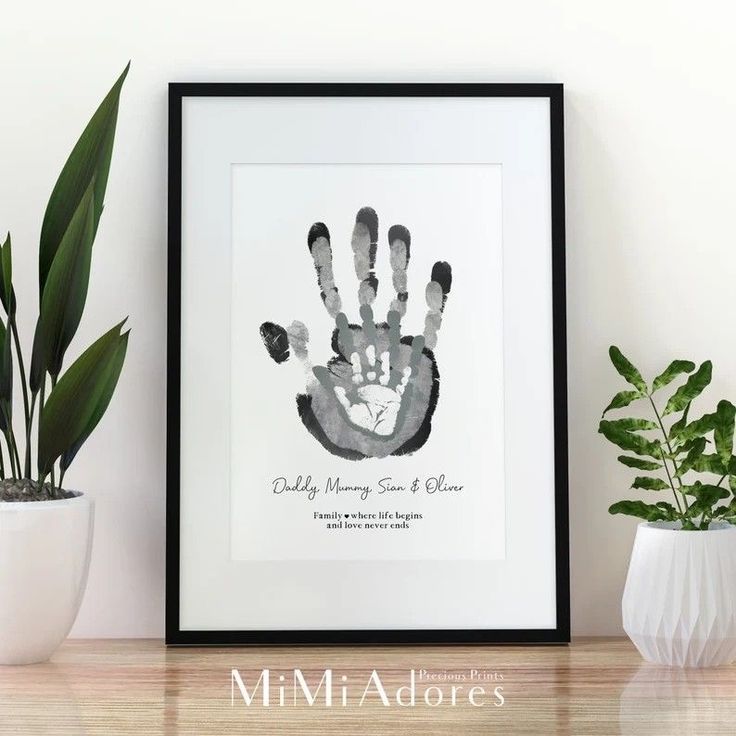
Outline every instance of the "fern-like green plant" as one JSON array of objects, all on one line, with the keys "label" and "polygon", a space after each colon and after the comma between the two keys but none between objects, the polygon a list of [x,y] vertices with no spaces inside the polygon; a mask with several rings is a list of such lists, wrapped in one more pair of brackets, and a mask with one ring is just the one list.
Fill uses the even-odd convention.
[{"label": "fern-like green plant", "polygon": [[[0,247],[0,300],[6,316],[0,319],[0,475],[5,490],[14,485],[22,488],[30,501],[34,491],[40,499],[61,488],[66,470],[107,409],[119,378],[126,353],[129,331],[123,331],[124,319],[92,344],[64,371],[65,354],[81,321],[87,294],[93,245],[102,212],[114,141],[121,90],[129,69],[128,64],[90,120],[65,163],[50,197],[42,224],[39,253],[39,312],[34,335],[30,366],[27,374],[16,319],[16,296],[13,287],[13,269],[10,233]],[[20,382],[24,413],[22,452],[13,425],[13,391],[16,380]],[[33,462],[33,433],[36,416],[36,463]]]},{"label": "fern-like green plant", "polygon": [[[626,453],[618,457],[619,462],[643,473],[636,476],[631,487],[660,495],[669,491],[674,504],[667,501],[622,500],[610,506],[609,513],[632,515],[646,520],[679,522],[683,530],[707,530],[713,520],[736,523],[736,458],[733,454],[736,407],[728,401],[720,400],[715,411],[693,419],[689,417],[691,405],[711,381],[712,364],[707,360],[698,367],[689,360],[675,360],[648,385],[641,374],[616,346],[610,346],[609,355],[615,369],[632,387],[616,394],[604,411],[599,426],[599,432]],[[624,408],[637,401],[642,401],[650,418],[630,418],[606,419],[607,412]],[[662,405],[658,392],[684,376],[688,376]]]}]

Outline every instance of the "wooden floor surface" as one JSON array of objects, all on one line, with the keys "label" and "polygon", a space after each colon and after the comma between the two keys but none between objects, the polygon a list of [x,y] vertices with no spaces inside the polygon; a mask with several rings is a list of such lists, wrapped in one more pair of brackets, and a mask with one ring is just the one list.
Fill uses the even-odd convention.
[{"label": "wooden floor surface", "polygon": [[[499,734],[577,734],[586,736],[624,734],[736,734],[736,666],[704,670],[669,669],[644,663],[626,639],[590,639],[577,641],[568,647],[453,647],[166,649],[161,642],[148,640],[104,641],[67,641],[50,663],[26,667],[0,667],[0,734],[138,734],[192,734],[198,736],[229,734],[330,736],[409,734],[465,736]],[[291,681],[295,667],[301,669],[310,688],[316,686],[325,669],[333,670],[335,701],[327,708],[322,698],[310,708],[301,696],[296,704],[278,705],[279,675]],[[246,705],[236,684],[233,704],[231,669],[237,669],[249,691],[264,668],[270,670],[273,705]],[[407,683],[411,669],[428,672],[417,682],[415,707],[399,707],[393,700],[396,688]],[[385,707],[373,687],[362,706],[358,704],[373,669],[394,704]],[[473,707],[463,697],[473,685],[483,686],[488,694],[483,707]],[[440,686],[446,701],[430,708],[421,698],[425,687]],[[341,706],[339,689],[342,677],[348,678],[347,707]],[[449,701],[451,683],[461,684],[454,707]],[[502,686],[503,706],[493,689]],[[434,689],[429,700],[439,697]]]}]

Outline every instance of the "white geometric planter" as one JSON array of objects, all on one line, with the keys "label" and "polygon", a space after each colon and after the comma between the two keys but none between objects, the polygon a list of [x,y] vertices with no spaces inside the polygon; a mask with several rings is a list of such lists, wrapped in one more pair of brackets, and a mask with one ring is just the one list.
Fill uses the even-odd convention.
[{"label": "white geometric planter", "polygon": [[644,658],[650,662],[683,667],[706,667],[730,663],[736,660],[736,527],[725,523],[712,523],[709,531],[681,531],[676,523],[658,522],[643,522],[638,525],[622,602],[624,629]]},{"label": "white geometric planter", "polygon": [[87,581],[93,533],[94,506],[89,497],[81,494],[72,499],[38,502],[0,502],[0,664],[28,664],[47,660],[67,636],[77,615]]}]

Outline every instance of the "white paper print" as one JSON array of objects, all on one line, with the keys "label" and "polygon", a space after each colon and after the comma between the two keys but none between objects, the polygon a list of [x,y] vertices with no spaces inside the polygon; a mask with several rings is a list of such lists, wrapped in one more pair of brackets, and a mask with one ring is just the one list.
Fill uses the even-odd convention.
[{"label": "white paper print", "polygon": [[246,165],[233,166],[233,201],[231,431],[231,547],[234,560],[501,559],[504,555],[503,339],[502,326],[501,167],[490,165]]}]

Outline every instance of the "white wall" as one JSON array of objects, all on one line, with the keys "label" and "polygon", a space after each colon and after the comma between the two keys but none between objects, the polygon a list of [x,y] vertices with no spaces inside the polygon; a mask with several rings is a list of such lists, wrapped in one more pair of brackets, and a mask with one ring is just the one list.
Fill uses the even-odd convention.
[{"label": "white wall", "polygon": [[713,358],[716,370],[711,399],[736,395],[736,361],[732,290],[736,280],[734,194],[736,103],[734,20],[726,2],[586,1],[429,2],[425,0],[204,2],[135,0],[122,4],[68,0],[7,4],[0,31],[0,229],[12,229],[23,332],[29,342],[35,305],[36,253],[42,213],[55,178],[83,124],[129,57],[134,61],[125,89],[105,213],[97,240],[87,312],[75,345],[85,345],[126,313],[133,329],[127,365],[108,417],[80,455],[70,480],[97,498],[97,533],[88,592],[74,632],[77,636],[161,636],[163,629],[164,569],[164,453],[166,197],[166,83],[171,80],[563,81],[566,85],[568,276],[573,629],[575,634],[610,634],[620,632],[619,600],[635,523],[606,513],[610,501],[625,495],[629,474],[616,467],[614,452],[595,433],[600,410],[620,384],[607,364],[606,347],[615,341],[650,375],[674,357]]}]

